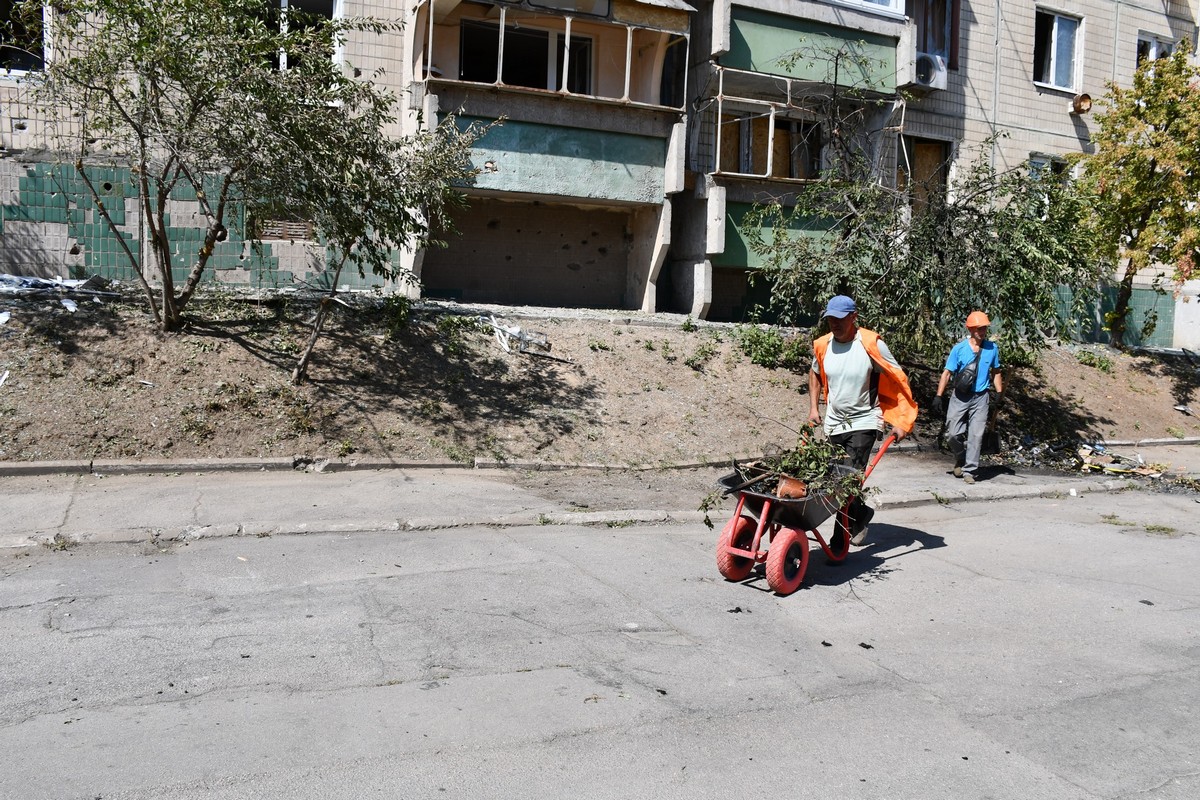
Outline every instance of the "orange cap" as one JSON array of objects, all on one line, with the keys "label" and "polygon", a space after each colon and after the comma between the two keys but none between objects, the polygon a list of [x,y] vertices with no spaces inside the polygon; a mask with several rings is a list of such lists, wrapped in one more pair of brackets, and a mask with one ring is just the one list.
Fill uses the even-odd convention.
[{"label": "orange cap", "polygon": [[987,315],[981,311],[973,311],[968,316],[965,323],[967,328],[972,328],[990,326],[990,321]]}]

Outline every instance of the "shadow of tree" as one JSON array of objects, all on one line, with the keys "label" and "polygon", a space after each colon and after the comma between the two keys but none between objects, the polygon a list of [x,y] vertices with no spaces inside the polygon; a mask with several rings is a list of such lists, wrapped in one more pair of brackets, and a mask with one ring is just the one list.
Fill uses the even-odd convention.
[{"label": "shadow of tree", "polygon": [[1188,406],[1200,384],[1200,354],[1184,348],[1179,354],[1169,353],[1139,353],[1133,364],[1138,372],[1148,375],[1165,375],[1170,379],[1173,398],[1176,404]]},{"label": "shadow of tree", "polygon": [[[368,430],[378,445],[388,453],[387,431],[378,429],[378,420],[396,416],[428,422],[452,445],[454,458],[465,461],[482,451],[504,458],[503,448],[494,438],[499,426],[516,426],[544,441],[572,432],[580,421],[597,412],[597,390],[574,365],[529,354],[503,354],[491,337],[469,325],[439,326],[437,317],[416,317],[399,331],[390,330],[385,310],[373,307],[357,307],[332,316],[316,347],[307,383],[296,390],[327,406],[318,417],[322,435],[332,440],[353,438],[350,434]],[[280,304],[252,313],[242,308],[226,318],[207,317],[188,326],[189,334],[229,341],[248,354],[279,369],[281,380],[286,381],[310,332],[305,315],[310,305]]]}]

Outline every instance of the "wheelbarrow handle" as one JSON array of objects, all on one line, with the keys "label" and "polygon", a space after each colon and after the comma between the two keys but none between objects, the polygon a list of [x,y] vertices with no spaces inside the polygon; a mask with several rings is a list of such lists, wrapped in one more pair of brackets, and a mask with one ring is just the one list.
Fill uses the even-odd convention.
[{"label": "wheelbarrow handle", "polygon": [[878,451],[865,470],[863,476],[863,482],[864,484],[876,465],[890,446],[897,440],[895,434],[889,434],[883,441]]}]

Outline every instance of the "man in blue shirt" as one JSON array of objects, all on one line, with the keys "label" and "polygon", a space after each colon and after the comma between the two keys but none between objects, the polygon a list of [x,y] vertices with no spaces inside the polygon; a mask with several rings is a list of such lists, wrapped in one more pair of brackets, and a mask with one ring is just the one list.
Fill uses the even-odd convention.
[{"label": "man in blue shirt", "polygon": [[950,450],[955,454],[954,475],[969,484],[975,482],[983,439],[987,423],[990,399],[989,384],[995,388],[997,403],[1002,398],[1003,386],[999,350],[997,344],[988,340],[990,320],[983,311],[973,311],[967,316],[966,325],[969,336],[951,349],[939,382],[933,405],[935,412],[943,412],[944,395],[953,378],[953,389],[948,405],[945,409]]}]

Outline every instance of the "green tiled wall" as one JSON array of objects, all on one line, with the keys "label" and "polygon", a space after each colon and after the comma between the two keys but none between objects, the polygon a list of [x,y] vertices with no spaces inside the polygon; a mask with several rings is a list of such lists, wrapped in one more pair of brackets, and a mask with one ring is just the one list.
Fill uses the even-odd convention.
[{"label": "green tiled wall", "polygon": [[[0,234],[8,221],[31,222],[62,226],[61,235],[80,249],[76,268],[85,275],[97,274],[107,278],[125,281],[136,281],[136,272],[119,240],[123,238],[135,260],[139,259],[137,216],[126,217],[126,199],[137,197],[137,187],[126,167],[91,167],[86,171],[113,222],[121,229],[119,239],[100,214],[83,179],[71,164],[30,163],[20,169],[16,202],[7,193],[0,201]],[[242,235],[245,222],[243,209],[236,206],[228,212],[229,239],[217,244],[205,273],[205,281],[221,280],[235,270],[243,270],[251,287],[285,287],[307,278],[308,264],[282,264],[268,241],[256,248],[248,245]],[[203,229],[172,226],[168,218],[168,233],[178,260],[171,273],[176,281],[185,280],[204,235]],[[370,274],[363,280],[352,270],[343,273],[342,283],[358,289],[384,285],[384,281]],[[179,185],[172,192],[173,201],[197,201],[191,186]],[[220,190],[216,179],[206,182],[206,191],[214,195]],[[247,286],[246,279],[231,282]]]}]

